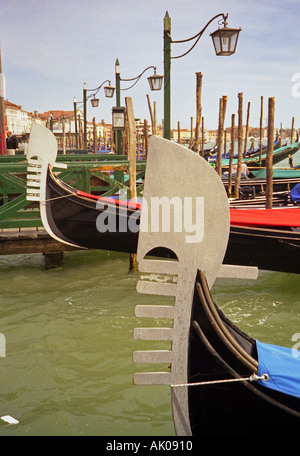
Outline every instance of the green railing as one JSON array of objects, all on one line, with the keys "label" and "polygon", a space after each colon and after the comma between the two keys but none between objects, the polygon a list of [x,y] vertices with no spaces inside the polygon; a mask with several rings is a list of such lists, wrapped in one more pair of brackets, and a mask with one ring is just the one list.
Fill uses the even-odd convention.
[{"label": "green railing", "polygon": [[[68,163],[67,169],[59,172],[59,178],[66,183],[79,190],[89,193],[105,196],[111,196],[116,194],[122,189],[128,190],[129,186],[129,179],[128,175],[129,163],[125,156],[121,155],[103,154],[99,155],[89,154],[74,154],[70,155],[58,155],[57,161]],[[0,156],[0,229],[11,228],[36,227],[42,226],[39,210],[39,204],[26,201],[26,189],[27,161],[25,156],[19,155],[7,157]],[[141,196],[143,189],[143,184],[142,180],[145,174],[146,162],[142,161],[137,162],[137,195]]]}]

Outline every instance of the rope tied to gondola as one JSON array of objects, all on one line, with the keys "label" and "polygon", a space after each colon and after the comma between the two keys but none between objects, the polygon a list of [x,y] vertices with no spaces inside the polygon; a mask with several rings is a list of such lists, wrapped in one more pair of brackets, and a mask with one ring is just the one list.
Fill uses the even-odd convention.
[{"label": "rope tied to gondola", "polygon": [[268,381],[269,377],[268,374],[264,374],[261,376],[256,375],[255,373],[248,377],[245,377],[229,379],[218,380],[199,382],[189,383],[175,384],[171,384],[171,387],[182,387],[201,386],[205,386],[223,383],[242,382],[249,381],[251,382],[260,380],[267,381]]},{"label": "rope tied to gondola", "polygon": [[45,203],[57,200],[71,197],[75,195],[74,193],[69,193],[71,194],[64,195],[57,197],[47,199],[40,201],[40,203],[45,204]]}]

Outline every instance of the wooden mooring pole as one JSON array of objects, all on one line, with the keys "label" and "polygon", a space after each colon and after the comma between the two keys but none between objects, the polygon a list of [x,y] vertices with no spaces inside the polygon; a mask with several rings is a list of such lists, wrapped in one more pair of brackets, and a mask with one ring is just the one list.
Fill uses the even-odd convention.
[{"label": "wooden mooring pole", "polygon": [[[132,98],[126,96],[125,100],[128,123],[128,149],[129,171],[129,196],[131,201],[136,201],[137,197],[136,184],[136,126],[132,102]],[[136,270],[136,254],[130,254],[130,270]]]},{"label": "wooden mooring pole", "polygon": [[201,152],[200,154],[203,158],[204,156],[204,134],[205,130],[204,125],[204,118],[202,115],[202,127],[201,142]]},{"label": "wooden mooring pole", "polygon": [[268,103],[268,143],[267,147],[266,170],[266,208],[270,210],[273,206],[273,154],[274,132],[274,124],[275,102],[275,98],[269,98]]},{"label": "wooden mooring pole", "polygon": [[291,132],[291,136],[290,140],[291,144],[293,144],[294,130],[294,122],[295,118],[293,117],[292,116],[292,121]]},{"label": "wooden mooring pole", "polygon": [[235,135],[235,114],[232,114],[231,127],[231,140],[229,156],[229,171],[228,190],[228,197],[231,197],[232,189],[232,166],[234,153]]},{"label": "wooden mooring pole", "polygon": [[235,198],[239,198],[239,191],[241,175],[242,167],[242,157],[243,149],[242,151],[243,141],[243,93],[239,93],[238,96],[238,160],[236,176],[235,181]]},{"label": "wooden mooring pole", "polygon": [[7,154],[6,147],[6,136],[5,129],[6,131],[5,123],[5,119],[4,98],[4,76],[2,72],[2,71],[1,48],[0,51],[0,155],[5,155]]},{"label": "wooden mooring pole", "polygon": [[220,98],[219,101],[219,114],[218,127],[217,144],[217,148],[216,167],[216,171],[220,176],[220,171],[222,159],[221,139],[221,128],[223,112],[223,98]]},{"label": "wooden mooring pole", "polygon": [[245,133],[244,150],[243,156],[245,159],[247,152],[247,146],[249,130],[249,125],[250,107],[250,102],[248,102],[247,112],[246,129]]},{"label": "wooden mooring pole", "polygon": [[260,143],[259,160],[259,161],[261,165],[262,153],[262,145],[263,127],[263,96],[261,96],[261,105],[260,122]]},{"label": "wooden mooring pole", "polygon": [[189,147],[192,151],[193,149],[193,144],[194,140],[193,133],[193,117],[191,117],[190,120],[190,138]]},{"label": "wooden mooring pole", "polygon": [[202,85],[202,73],[200,72],[196,72],[196,120],[195,139],[194,146],[193,150],[198,153],[199,153],[200,136],[201,123],[202,111],[201,99]]},{"label": "wooden mooring pole", "polygon": [[224,140],[224,125],[226,112],[227,100],[227,96],[223,96],[219,101],[219,117],[218,132],[217,147],[217,151],[216,170],[220,177],[221,177],[222,173],[222,156]]}]

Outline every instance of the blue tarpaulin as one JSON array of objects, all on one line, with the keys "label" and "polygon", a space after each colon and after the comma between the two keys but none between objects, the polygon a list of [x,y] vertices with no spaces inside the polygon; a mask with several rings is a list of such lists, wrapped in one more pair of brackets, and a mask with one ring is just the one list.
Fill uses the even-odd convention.
[{"label": "blue tarpaulin", "polygon": [[300,184],[298,184],[291,190],[290,197],[291,201],[300,202]]},{"label": "blue tarpaulin", "polygon": [[300,397],[300,352],[289,348],[266,344],[257,341],[258,359],[258,375],[261,376],[267,374],[269,377],[269,381],[259,380],[259,383],[265,387],[296,397]]}]

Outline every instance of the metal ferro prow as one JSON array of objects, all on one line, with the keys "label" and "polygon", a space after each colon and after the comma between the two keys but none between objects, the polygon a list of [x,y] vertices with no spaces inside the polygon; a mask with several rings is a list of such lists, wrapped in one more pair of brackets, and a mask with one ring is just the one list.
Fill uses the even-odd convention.
[{"label": "metal ferro prow", "polygon": [[[210,289],[218,277],[257,278],[258,270],[254,268],[226,265],[222,264],[228,242],[230,227],[230,217],[228,199],[222,182],[215,170],[203,159],[189,149],[156,136],[151,136],[149,144],[149,152],[147,160],[137,257],[140,272],[151,274],[137,282],[137,292],[175,297],[174,305],[137,305],[135,311],[136,318],[167,319],[172,320],[172,326],[164,328],[160,327],[138,328],[134,329],[134,339],[148,341],[169,341],[171,348],[166,350],[157,350],[135,351],[132,356],[135,363],[168,364],[166,371],[135,373],[134,378],[135,385],[170,385],[171,391],[174,424],[177,435],[191,435],[188,406],[188,386],[176,388],[171,385],[186,385],[188,380],[187,375],[188,345],[192,305],[196,274],[199,268],[205,273]],[[145,259],[147,254],[157,247],[171,250],[173,259]]]}]

